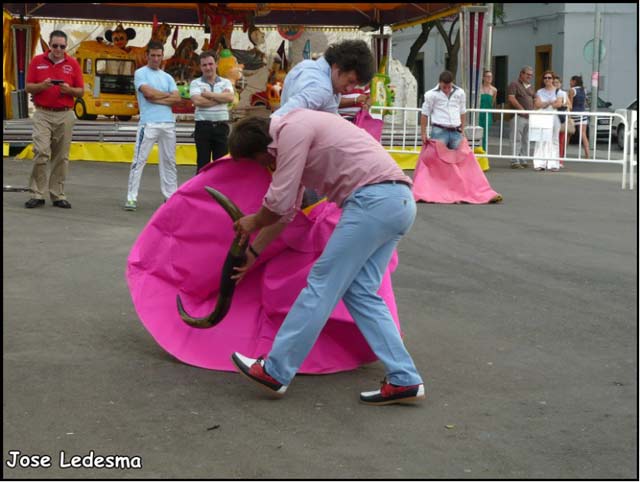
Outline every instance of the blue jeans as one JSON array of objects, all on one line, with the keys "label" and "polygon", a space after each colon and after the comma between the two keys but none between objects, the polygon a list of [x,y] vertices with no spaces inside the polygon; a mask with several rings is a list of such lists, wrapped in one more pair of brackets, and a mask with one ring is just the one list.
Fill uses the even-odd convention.
[{"label": "blue jeans", "polygon": [[462,133],[455,131],[451,131],[435,126],[431,126],[431,132],[430,137],[435,140],[443,142],[448,148],[453,150],[457,149],[462,139]]},{"label": "blue jeans", "polygon": [[410,188],[403,184],[376,184],[359,188],[349,196],[345,202],[340,220],[321,255],[312,268],[307,280],[307,285],[300,293],[278,332],[265,364],[266,371],[279,382],[288,385],[293,378],[314,344],[335,306],[341,298],[373,351],[385,366],[387,379],[392,384],[404,386],[423,383],[405,346],[386,304],[377,293],[387,266],[400,239],[412,226],[416,213],[416,206]]}]

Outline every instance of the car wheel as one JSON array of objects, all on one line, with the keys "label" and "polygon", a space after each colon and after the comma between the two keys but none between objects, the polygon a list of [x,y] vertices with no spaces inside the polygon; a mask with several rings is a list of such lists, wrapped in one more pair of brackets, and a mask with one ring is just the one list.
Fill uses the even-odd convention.
[{"label": "car wheel", "polygon": [[117,116],[117,119],[121,121],[127,121],[131,120],[132,116]]},{"label": "car wheel", "polygon": [[624,137],[625,133],[624,124],[619,124],[617,128],[617,144],[619,148],[619,149],[623,150],[624,148]]},{"label": "car wheel", "polygon": [[96,115],[87,114],[85,102],[81,99],[77,99],[74,106],[74,112],[77,118],[81,120],[94,120],[98,117]]}]

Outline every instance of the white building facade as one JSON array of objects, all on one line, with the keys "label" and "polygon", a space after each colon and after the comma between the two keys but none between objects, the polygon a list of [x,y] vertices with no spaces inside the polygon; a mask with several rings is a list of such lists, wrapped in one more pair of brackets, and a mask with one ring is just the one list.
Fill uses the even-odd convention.
[{"label": "white building facade", "polygon": [[[568,88],[570,76],[582,75],[586,90],[591,91],[592,57],[585,58],[585,45],[594,38],[595,22],[595,3],[530,3],[526,4],[504,3],[502,21],[497,21],[493,31],[492,64],[494,83],[498,89],[498,104],[504,102],[507,84],[516,79],[522,66],[529,65],[535,69],[536,87],[541,87],[541,73],[547,69],[554,70],[563,80],[563,87]],[[600,62],[599,97],[612,103],[613,108],[625,107],[638,96],[638,3],[601,3],[601,41],[604,46],[604,56]],[[431,32],[427,43],[422,47],[417,75],[420,92],[416,104],[421,105],[424,91],[436,85],[439,74],[445,67],[447,51],[443,40],[435,27]],[[411,46],[420,33],[421,27],[417,26],[393,33],[393,57],[405,64]]]}]

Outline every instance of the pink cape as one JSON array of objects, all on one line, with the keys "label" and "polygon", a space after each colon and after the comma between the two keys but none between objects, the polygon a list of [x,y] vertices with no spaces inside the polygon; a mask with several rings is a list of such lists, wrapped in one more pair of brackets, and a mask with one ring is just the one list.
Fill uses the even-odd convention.
[{"label": "pink cape", "polygon": [[457,150],[450,150],[441,141],[428,140],[420,153],[414,176],[413,194],[416,201],[422,201],[434,203],[461,203],[484,204],[496,199],[499,195],[489,184],[466,140],[464,139]]},{"label": "pink cape", "polygon": [[361,109],[356,116],[354,120],[354,124],[359,127],[366,131],[380,143],[383,130],[383,121],[378,119],[374,119],[367,110]]},{"label": "pink cape", "polygon": [[[235,351],[254,358],[269,352],[275,335],[298,294],[306,285],[306,279],[311,267],[322,251],[340,217],[341,211],[334,203],[321,202],[307,215],[299,213],[276,240],[261,254],[256,263],[236,288],[230,310],[219,324],[208,329],[199,329],[188,326],[179,317],[176,306],[176,294],[180,294],[186,310],[191,316],[202,317],[213,311],[219,286],[222,266],[234,236],[231,219],[203,188],[206,184],[228,196],[246,214],[258,211],[270,182],[269,172],[254,162],[222,159],[209,165],[180,188],[152,217],[134,244],[128,258],[126,277],[134,305],[143,324],[162,348],[184,363],[210,369],[236,371],[229,357]],[[329,373],[351,369],[377,360],[341,301],[332,314],[316,343],[301,368],[300,373]],[[389,274],[398,263],[395,253],[383,279],[379,293],[385,300],[399,329],[397,310]]]}]

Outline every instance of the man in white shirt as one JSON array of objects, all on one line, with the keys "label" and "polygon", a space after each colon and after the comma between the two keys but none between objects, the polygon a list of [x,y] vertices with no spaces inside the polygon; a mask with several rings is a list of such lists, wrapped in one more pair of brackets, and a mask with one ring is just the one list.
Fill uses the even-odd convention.
[{"label": "man in white shirt", "polygon": [[442,142],[450,149],[457,149],[463,137],[464,125],[464,115],[466,111],[466,96],[463,89],[453,84],[453,74],[448,71],[443,71],[439,77],[439,85],[425,93],[425,98],[422,108],[420,125],[422,141],[424,145],[428,139],[426,130],[427,118],[431,117],[431,138]]},{"label": "man in white shirt", "polygon": [[190,85],[190,97],[195,106],[195,129],[194,136],[197,154],[197,173],[211,161],[221,157],[228,152],[227,141],[230,129],[228,124],[229,118],[229,111],[228,104],[234,100],[234,92],[231,80],[216,75],[216,57],[214,51],[204,51],[200,56],[200,65],[203,76],[193,80]]}]

